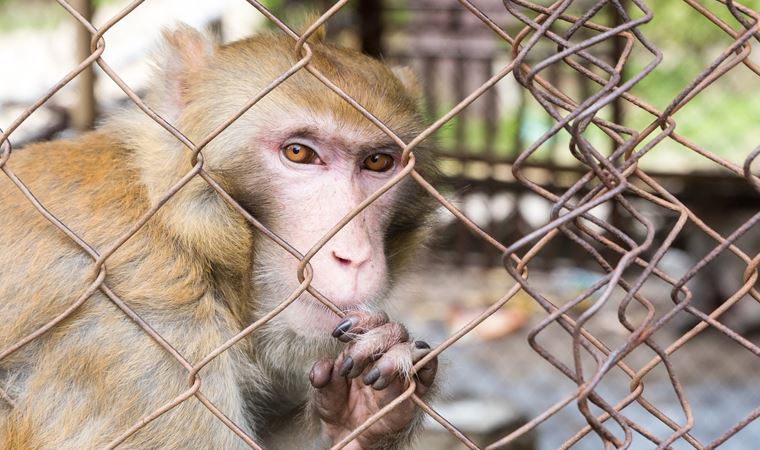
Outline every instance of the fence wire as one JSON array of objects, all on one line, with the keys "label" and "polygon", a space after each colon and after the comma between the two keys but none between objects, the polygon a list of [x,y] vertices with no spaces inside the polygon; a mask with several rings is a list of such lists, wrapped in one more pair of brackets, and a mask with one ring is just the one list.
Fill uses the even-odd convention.
[{"label": "fence wire", "polygon": [[[147,424],[191,398],[195,398],[250,447],[259,450],[261,446],[203,394],[199,370],[289,306],[306,290],[339,315],[344,313],[311,287],[312,273],[308,263],[318,250],[356,215],[404,178],[410,177],[477,236],[503,255],[504,275],[513,278],[517,284],[481,314],[438,345],[414,367],[423,367],[523,291],[546,311],[546,315],[531,331],[527,342],[539,354],[578,386],[574,391],[514,431],[487,445],[486,449],[502,448],[533,430],[572,402],[588,423],[560,447],[569,449],[590,433],[596,433],[605,448],[630,448],[635,436],[643,437],[659,448],[670,448],[675,441],[686,442],[696,449],[712,449],[721,445],[760,415],[760,406],[711,442],[700,442],[691,434],[695,419],[670,358],[684,345],[709,327],[720,332],[758,357],[760,348],[719,320],[722,314],[742,299],[760,300],[757,284],[760,256],[745,253],[734,243],[760,221],[759,211],[727,237],[717,233],[637,164],[641,158],[666,139],[678,143],[681,148],[701,155],[760,191],[760,179],[753,171],[753,163],[760,153],[760,146],[749,152],[740,167],[677,134],[674,114],[702,91],[740,64],[760,76],[760,67],[750,60],[752,41],[760,41],[760,13],[731,0],[714,0],[742,25],[737,31],[696,0],[682,0],[684,8],[692,8],[723,31],[733,41],[660,111],[629,92],[634,85],[650,74],[664,56],[638,28],[653,19],[652,12],[642,0],[556,1],[547,7],[521,0],[503,0],[504,9],[525,26],[515,35],[509,34],[471,1],[458,0],[459,4],[512,49],[512,60],[411,141],[407,143],[312,65],[308,37],[349,2],[339,0],[300,36],[256,0],[246,1],[291,39],[300,60],[266,87],[241,110],[201,141],[193,142],[143,102],[102,57],[108,31],[144,2],[134,1],[99,28],[94,26],[64,0],[57,2],[92,34],[91,54],[18,117],[1,135],[0,169],[39,212],[91,258],[97,275],[84,294],[53,320],[0,353],[0,361],[63,322],[98,290],[185,368],[188,378],[187,390],[155,411],[150,411],[107,446],[115,448]],[[403,170],[331,229],[305,256],[267,229],[236,202],[204,169],[203,148],[252,106],[299,70],[311,73],[403,148]],[[112,254],[141,228],[176,193],[194,178],[201,178],[256,228],[300,261],[297,275],[302,284],[276,308],[194,364],[183,357],[121,298],[109,288],[104,265]],[[95,249],[45,208],[6,163],[12,157],[11,134],[37,109],[92,64],[96,64],[141,110],[185,145],[193,155],[193,166],[131,228],[106,249]],[[477,226],[415,170],[415,148],[510,73],[555,121],[552,127],[522,151],[512,165],[512,174],[522,185],[552,203],[551,221],[513,242],[499,242]],[[584,252],[584,258],[602,268],[607,275],[575,297],[557,306],[530,277],[531,262],[548,243],[561,236],[572,241]],[[686,286],[704,266],[726,251],[744,261],[743,285],[708,315],[690,304],[693,294]],[[525,171],[528,160],[541,146],[561,132],[572,137],[567,151],[584,167],[585,174],[559,196],[549,191]],[[689,222],[714,240],[714,248],[682,277],[671,276],[657,264]],[[332,448],[341,448],[404,400],[410,399],[470,449],[480,448],[414,393],[414,383],[398,398]],[[679,403],[678,420],[644,396],[645,378],[654,368],[665,368]],[[586,330],[586,324],[604,307],[617,307],[619,321],[628,331],[624,344],[612,348]],[[540,74],[552,65],[565,65],[599,86],[585,98],[563,91]],[[652,115],[650,124],[639,131],[603,118],[602,109],[619,100]],[[605,203],[614,204],[646,232],[643,238],[632,236],[589,212]],[[655,343],[652,336],[675,316],[688,313],[700,322],[665,348]],[[566,354],[553,353],[536,340],[553,323],[565,330],[572,345],[572,365],[562,362]],[[612,369],[619,369],[630,378],[630,394],[613,403],[596,388]],[[672,307],[660,315],[641,289],[646,281],[657,278],[671,286]],[[672,431],[663,437],[627,416],[625,409],[635,402]],[[655,234],[655,226],[641,209],[642,202],[679,216],[668,232]],[[591,47],[616,38],[624,41],[618,60],[611,64],[590,52]],[[638,347],[646,347],[657,355],[641,367],[630,367],[623,359]],[[590,128],[600,129],[616,144],[612,151],[596,147],[586,136]],[[633,75],[627,65],[633,50],[649,52],[650,61]],[[618,18],[613,28],[594,21],[603,8],[613,8]],[[570,318],[569,311],[594,294],[597,300],[576,319]],[[630,317],[633,303],[648,311],[643,321]],[[0,389],[0,397],[12,407],[15,403],[8,393]],[[538,46],[551,42],[553,53],[537,52]],[[596,363],[592,371],[582,361],[589,356]],[[612,295],[616,289],[626,293],[620,300]],[[622,277],[636,268],[635,278]]]}]

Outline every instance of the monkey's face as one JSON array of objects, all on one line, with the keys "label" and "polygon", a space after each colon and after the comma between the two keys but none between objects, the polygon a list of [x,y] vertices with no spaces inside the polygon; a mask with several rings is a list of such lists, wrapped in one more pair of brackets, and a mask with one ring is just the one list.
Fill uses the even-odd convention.
[{"label": "monkey's face", "polygon": [[[401,148],[369,120],[313,76],[300,71],[278,86],[210,143],[204,151],[206,169],[228,181],[230,190],[259,221],[305,256],[336,225],[400,171]],[[310,285],[343,310],[374,309],[389,287],[389,274],[396,274],[405,249],[426,213],[423,206],[414,205],[413,181],[405,180],[373,202],[331,237],[309,261],[314,276]],[[261,41],[233,44],[220,50],[217,60],[194,78],[187,91],[195,100],[186,104],[180,122],[201,137],[210,133],[220,117],[231,117],[270,82],[296,62],[287,58],[292,51],[292,41],[264,36]],[[410,74],[403,70],[395,72],[380,62],[348,50],[313,43],[313,57],[310,63],[333,79],[347,93],[407,143],[422,130]],[[253,281],[257,313],[268,312],[292,295],[298,286],[299,260],[264,235],[254,238]],[[339,317],[306,292],[275,319],[302,334],[329,336]],[[232,57],[237,47],[245,47],[246,58]]]},{"label": "monkey's face", "polygon": [[[270,215],[267,225],[302,254],[306,254],[337,224],[369,196],[378,190],[400,171],[401,150],[382,135],[361,130],[351,130],[350,126],[326,120],[306,120],[300,123],[291,119],[289,126],[279,130],[269,130],[257,140],[261,145],[255,155],[267,177],[275,213]],[[372,309],[388,288],[388,270],[385,252],[387,231],[401,188],[392,188],[351,220],[314,255],[310,262],[314,275],[312,286],[343,310]],[[282,301],[296,288],[298,260],[271,244],[265,244],[267,267],[261,267],[254,258],[254,276],[269,285],[265,288],[277,297],[269,299],[270,307]],[[324,334],[337,324],[338,317],[310,294],[305,293],[281,315],[291,328],[304,334]],[[287,291],[270,285],[283,278],[287,280]],[[276,271],[281,276],[272,277]]]}]

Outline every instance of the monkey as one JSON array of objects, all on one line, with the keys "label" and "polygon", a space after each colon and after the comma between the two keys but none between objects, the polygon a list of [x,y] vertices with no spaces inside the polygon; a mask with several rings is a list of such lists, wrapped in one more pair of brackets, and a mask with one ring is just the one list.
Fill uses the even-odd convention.
[{"label": "monkey", "polygon": [[[421,186],[407,177],[358,214],[311,258],[312,286],[346,314],[342,319],[307,291],[247,337],[214,357],[199,371],[200,392],[229,419],[266,449],[326,448],[336,444],[415,382],[418,396],[431,395],[438,365],[435,357],[414,374],[411,366],[431,351],[427,342],[413,340],[402,324],[390,320],[383,308],[390,289],[429,234],[431,202]],[[88,292],[99,275],[94,258],[47,220],[5,176],[0,174],[0,353],[40,328],[84,296],[91,294],[70,316],[0,360],[0,384],[11,401],[0,400],[0,449],[97,449],[110,447],[126,430],[188,389],[188,370],[118,308],[102,287]],[[219,346],[268,313],[297,290],[299,260],[249,222],[205,180],[195,175],[105,259],[104,283],[191,364],[196,364]],[[311,74],[301,69],[260,100],[201,150],[203,169],[246,211],[303,255],[351,210],[402,170],[402,149],[375,125]],[[98,253],[113,246],[193,168],[193,152],[139,109],[131,105],[113,114],[94,130],[72,139],[33,144],[12,152],[4,167],[21,179],[41,204]],[[300,59],[290,36],[267,32],[219,46],[199,31],[183,25],[164,33],[144,102],[194,142],[200,141]],[[407,142],[423,130],[417,83],[409,68],[393,68],[358,52],[326,43],[322,31],[307,41],[312,55],[310,63]],[[118,443],[122,449],[235,449],[249,446],[192,395]],[[349,449],[393,449],[406,447],[420,428],[422,412],[411,400],[406,400],[348,444]],[[436,170],[423,148],[415,152],[415,169],[425,177]]]}]

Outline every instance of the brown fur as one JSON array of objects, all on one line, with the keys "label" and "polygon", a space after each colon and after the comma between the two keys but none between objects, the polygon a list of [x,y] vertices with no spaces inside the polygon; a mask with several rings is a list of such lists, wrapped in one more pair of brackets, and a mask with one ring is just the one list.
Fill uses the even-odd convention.
[{"label": "brown fur", "polygon": [[[101,448],[145,415],[188,389],[186,371],[98,290],[81,308],[58,326],[0,362],[0,381],[18,405],[12,409],[0,401],[0,447],[7,449],[68,449]],[[250,281],[255,248],[252,228],[197,176],[107,260],[107,284],[148,322],[190,362],[195,363],[255,319],[257,303]],[[110,120],[100,130],[72,140],[34,145],[15,152],[7,164],[51,212],[97,250],[104,251],[134,224],[155,201],[190,169],[190,152],[137,109],[128,109]],[[37,329],[76,301],[96,277],[93,260],[37,212],[5,176],[0,177],[0,345],[3,350]],[[211,51],[187,29],[168,35],[148,102],[193,140],[199,140],[237,110],[264,85],[297,61],[290,38],[269,34],[227,45],[214,53],[212,63],[204,64],[204,54]],[[261,337],[243,341],[226,351],[201,371],[202,391],[233,421],[254,435],[264,427],[286,424],[304,401],[307,380],[283,379],[278,366],[303,376],[306,356],[322,350],[293,348],[293,356],[283,355],[283,340],[276,330],[264,330]],[[266,176],[250,165],[250,143],[240,143],[238,137],[250,125],[268,127],[266,120],[292,108],[323,115],[360,128],[378,140],[388,140],[373,125],[309,74],[301,72],[291,78],[204,149],[205,168],[240,201],[264,220],[271,216]],[[415,101],[388,67],[357,53],[313,42],[315,66],[406,139],[419,131]],[[145,449],[240,448],[245,445],[193,397],[134,434],[121,448]],[[387,242],[392,274],[409,243],[419,240],[422,213],[410,200],[395,208]],[[405,198],[414,198],[417,188],[407,181]],[[269,411],[251,408],[270,405]]]}]

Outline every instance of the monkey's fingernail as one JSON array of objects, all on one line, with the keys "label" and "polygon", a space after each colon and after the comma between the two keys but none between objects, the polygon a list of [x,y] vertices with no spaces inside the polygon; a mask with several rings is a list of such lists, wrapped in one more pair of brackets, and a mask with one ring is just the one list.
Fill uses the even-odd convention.
[{"label": "monkey's fingernail", "polygon": [[353,359],[349,356],[347,357],[346,357],[342,365],[340,370],[340,374],[341,376],[345,376],[349,373],[352,368],[354,363]]},{"label": "monkey's fingernail", "polygon": [[352,323],[351,319],[344,319],[338,324],[332,333],[332,336],[336,338],[342,336],[352,327]]},{"label": "monkey's fingernail", "polygon": [[423,341],[415,341],[415,347],[418,349],[429,349],[430,347],[430,345]]},{"label": "monkey's fingernail", "polygon": [[376,367],[375,367],[364,376],[363,381],[365,385],[372,385],[380,376],[380,370]]}]

